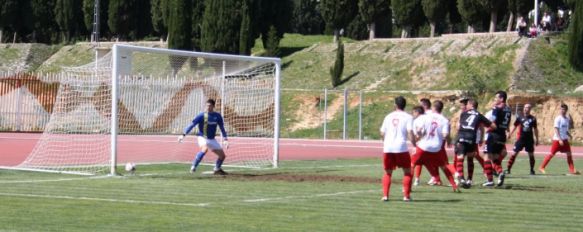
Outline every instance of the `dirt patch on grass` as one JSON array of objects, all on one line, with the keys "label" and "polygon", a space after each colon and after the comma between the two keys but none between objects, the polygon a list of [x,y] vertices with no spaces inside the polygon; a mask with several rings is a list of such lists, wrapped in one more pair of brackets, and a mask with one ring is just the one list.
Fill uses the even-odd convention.
[{"label": "dirt patch on grass", "polygon": [[379,178],[364,177],[350,176],[321,175],[309,174],[302,174],[304,175],[281,173],[277,173],[275,174],[230,174],[224,177],[225,180],[250,181],[272,181],[295,182],[336,182],[359,183],[378,183],[382,180]]}]

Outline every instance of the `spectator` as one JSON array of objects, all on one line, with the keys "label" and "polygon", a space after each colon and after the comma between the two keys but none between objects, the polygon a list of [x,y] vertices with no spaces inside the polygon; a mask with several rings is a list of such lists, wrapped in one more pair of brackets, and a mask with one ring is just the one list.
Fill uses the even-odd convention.
[{"label": "spectator", "polygon": [[541,23],[543,31],[547,31],[551,30],[551,17],[549,13],[547,12],[544,13]]},{"label": "spectator", "polygon": [[518,35],[522,37],[523,36],[528,36],[527,29],[527,24],[524,18],[521,16],[519,18],[517,22],[517,27]]},{"label": "spectator", "polygon": [[537,37],[538,33],[538,29],[537,29],[536,25],[532,24],[530,28],[529,35],[530,38],[534,38]]}]

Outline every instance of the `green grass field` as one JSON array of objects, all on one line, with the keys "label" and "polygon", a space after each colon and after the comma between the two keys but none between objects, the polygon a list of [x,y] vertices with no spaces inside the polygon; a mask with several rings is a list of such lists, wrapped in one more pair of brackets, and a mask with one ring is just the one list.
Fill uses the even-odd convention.
[{"label": "green grass field", "polygon": [[[233,174],[223,178],[200,173],[211,169],[207,166],[195,174],[188,174],[188,164],[149,166],[139,166],[135,176],[110,177],[87,177],[0,170],[0,231],[251,231],[492,231],[580,231],[583,227],[583,200],[583,176],[566,176],[567,165],[563,157],[556,157],[547,168],[548,175],[527,176],[528,160],[521,155],[503,188],[487,188],[477,187],[454,194],[449,186],[436,187],[424,185],[413,188],[413,202],[401,202],[401,171],[394,175],[390,202],[381,202],[380,178],[382,174],[380,159],[339,160],[329,161],[288,161],[281,163],[281,168],[264,170],[231,170]],[[476,183],[482,183],[481,168],[476,167]],[[583,160],[576,160],[576,166],[583,167]],[[424,171],[422,178],[426,181],[429,175]]]}]

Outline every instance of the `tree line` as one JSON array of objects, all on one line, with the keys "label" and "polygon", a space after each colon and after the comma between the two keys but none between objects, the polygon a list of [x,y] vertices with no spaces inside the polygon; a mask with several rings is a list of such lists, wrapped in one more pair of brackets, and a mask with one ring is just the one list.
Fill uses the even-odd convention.
[{"label": "tree line", "polygon": [[[378,37],[405,37],[432,36],[445,33],[487,32],[512,30],[516,17],[522,16],[528,19],[528,14],[534,7],[534,0],[100,0],[100,34],[102,40],[168,40],[169,47],[188,50],[242,54],[249,54],[257,38],[260,38],[269,55],[276,55],[279,42],[285,32],[308,34],[332,34],[336,37],[341,35],[357,39],[366,39]],[[93,28],[95,0],[0,0],[0,42],[12,42],[67,43],[90,40]],[[540,0],[544,2],[542,11],[555,12],[559,9],[574,9],[576,0]]]}]

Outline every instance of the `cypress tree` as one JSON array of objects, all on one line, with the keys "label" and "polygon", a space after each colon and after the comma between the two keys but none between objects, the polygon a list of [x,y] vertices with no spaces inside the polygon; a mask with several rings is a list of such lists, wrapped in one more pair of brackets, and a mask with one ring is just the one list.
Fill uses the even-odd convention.
[{"label": "cypress tree", "polygon": [[82,2],[78,0],[56,0],[55,6],[54,10],[55,20],[59,27],[61,32],[63,41],[70,42],[72,39],[82,35],[86,30],[83,22],[82,7]]},{"label": "cypress tree", "polygon": [[331,78],[332,87],[335,87],[341,84],[342,75],[344,67],[344,46],[340,38],[337,41],[337,46],[336,59],[333,67],[330,68],[330,72]]},{"label": "cypress tree", "polygon": [[402,28],[401,38],[411,37],[410,36],[413,27],[419,25],[424,19],[423,11],[421,5],[421,0],[392,0],[391,3],[395,20]]},{"label": "cypress tree", "polygon": [[571,31],[569,38],[568,51],[569,49],[569,60],[571,64],[576,70],[583,71],[583,3],[579,2],[575,3],[575,7],[572,20]]},{"label": "cypress tree", "polygon": [[135,27],[135,31],[136,39],[141,39],[147,36],[152,34],[153,30],[151,15],[150,13],[151,9],[150,1],[144,0],[137,0],[135,5],[133,9],[135,17],[140,20],[133,20]]},{"label": "cypress tree", "polygon": [[241,0],[206,0],[204,4],[205,9],[204,10],[201,40],[201,51],[234,54],[238,54],[240,50],[239,44],[240,38],[241,15],[239,10],[241,7]]},{"label": "cypress tree", "polygon": [[139,0],[110,0],[108,8],[108,24],[110,31],[120,39],[135,39],[138,35],[138,31],[136,9],[138,5],[136,1],[141,1]]},{"label": "cypress tree", "polygon": [[[151,6],[150,11],[152,23],[153,30],[158,33],[158,35],[162,36],[164,39],[168,31],[168,27],[167,20],[169,8],[168,7],[168,1],[170,0],[151,0],[150,4]],[[198,2],[200,1],[195,1]]]},{"label": "cypress tree", "polygon": [[474,33],[475,31],[475,25],[480,22],[482,21],[482,16],[483,14],[481,10],[482,6],[479,4],[478,0],[457,0],[457,2],[458,10],[463,20],[468,24],[468,28],[467,32],[470,33]]},{"label": "cypress tree", "polygon": [[[168,48],[172,49],[187,50],[192,50],[191,31],[191,19],[192,9],[191,0],[169,0],[169,6],[170,8],[168,22]],[[187,58],[180,56],[170,56],[170,63],[173,69],[173,74],[177,73],[185,62]]]},{"label": "cypress tree", "polygon": [[55,4],[55,0],[32,0],[31,5],[33,21],[33,42],[50,43],[55,42],[54,40],[55,36],[54,31],[57,31],[57,26],[54,20],[54,16],[53,11]]},{"label": "cypress tree", "polygon": [[278,33],[275,27],[271,25],[271,29],[269,31],[267,38],[267,42],[265,47],[266,51],[266,56],[275,57],[279,56],[280,55],[280,51],[279,46],[280,38],[277,33]]},{"label": "cypress tree", "polygon": [[446,15],[447,9],[447,4],[446,0],[422,0],[422,5],[425,15],[429,21],[431,27],[430,36],[430,37],[434,37],[436,28],[436,24],[444,20]]},{"label": "cypress tree", "polygon": [[320,0],[320,12],[324,19],[327,25],[333,30],[334,34],[334,40],[337,41],[339,34],[340,29],[347,27],[348,25],[356,16],[358,12],[358,0]]},{"label": "cypress tree", "polygon": [[262,41],[266,50],[269,38],[269,34],[272,27],[274,27],[276,30],[277,39],[273,39],[271,42],[279,42],[281,38],[283,38],[284,33],[290,28],[290,23],[292,16],[294,5],[293,0],[280,0],[274,1],[264,0],[260,2],[261,10],[257,25],[261,34]]},{"label": "cypress tree", "polygon": [[390,0],[359,0],[358,3],[359,12],[360,16],[365,23],[369,32],[369,40],[375,39],[376,22],[382,14],[386,14],[389,9],[390,5]]},{"label": "cypress tree", "polygon": [[193,0],[192,3],[192,12],[191,16],[192,20],[191,26],[192,46],[195,51],[201,51],[201,36],[203,19],[204,11],[204,1],[200,0]]},{"label": "cypress tree", "polygon": [[250,41],[250,37],[252,37],[253,26],[251,20],[251,18],[250,1],[246,0],[243,0],[243,4],[241,10],[242,16],[240,32],[239,39],[239,54],[250,55],[251,51],[251,47],[249,45]]}]

